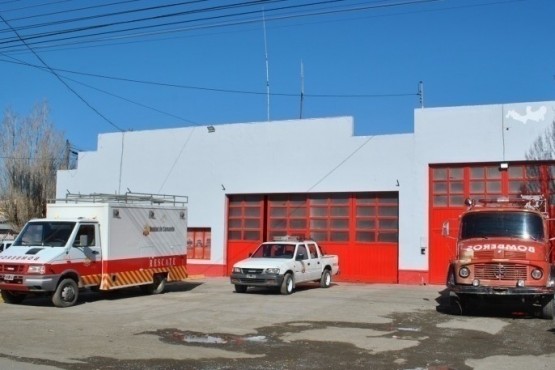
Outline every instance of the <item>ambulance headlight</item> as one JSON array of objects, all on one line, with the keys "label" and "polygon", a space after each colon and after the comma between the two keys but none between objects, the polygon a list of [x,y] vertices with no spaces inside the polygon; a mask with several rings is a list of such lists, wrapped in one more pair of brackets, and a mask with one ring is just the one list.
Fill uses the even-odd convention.
[{"label": "ambulance headlight", "polygon": [[461,269],[460,267],[459,273],[460,277],[465,278],[466,278],[470,275],[470,271],[468,267],[462,267]]},{"label": "ambulance headlight", "polygon": [[43,265],[29,265],[28,268],[27,272],[30,274],[44,274],[45,272],[45,266]]},{"label": "ambulance headlight", "polygon": [[536,268],[532,270],[531,275],[533,279],[538,280],[542,278],[543,274],[541,270]]},{"label": "ambulance headlight", "polygon": [[279,274],[280,270],[279,268],[267,268],[265,271],[265,273],[270,274]]}]

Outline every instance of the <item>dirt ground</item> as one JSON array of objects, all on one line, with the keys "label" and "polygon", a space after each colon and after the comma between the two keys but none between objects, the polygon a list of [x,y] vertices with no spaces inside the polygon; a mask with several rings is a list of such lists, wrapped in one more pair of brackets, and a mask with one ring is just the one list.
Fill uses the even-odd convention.
[{"label": "dirt ground", "polygon": [[506,307],[485,308],[468,317],[448,313],[446,296],[442,286],[412,286],[335,283],[328,290],[312,285],[300,287],[290,296],[284,296],[272,291],[250,290],[244,294],[235,293],[227,278],[208,278],[172,285],[164,295],[144,296],[136,287],[107,294],[84,292],[76,306],[62,309],[53,307],[47,298],[28,299],[20,305],[0,304],[1,326],[0,368],[5,369],[236,369],[296,369],[347,368],[416,370],[421,369],[551,369],[555,360],[555,341],[552,321],[540,319],[526,313]]}]

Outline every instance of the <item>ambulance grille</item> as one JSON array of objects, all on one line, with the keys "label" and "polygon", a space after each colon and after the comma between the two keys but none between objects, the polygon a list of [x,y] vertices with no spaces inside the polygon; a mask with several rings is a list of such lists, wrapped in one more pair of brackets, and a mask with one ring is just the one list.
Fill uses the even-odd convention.
[{"label": "ambulance grille", "polygon": [[0,264],[0,273],[6,273],[10,274],[19,273],[23,273],[25,266],[26,265],[20,264]]},{"label": "ambulance grille", "polygon": [[494,264],[476,264],[474,276],[478,279],[491,280],[508,280],[527,279],[527,266],[523,265],[507,264],[496,263]]}]

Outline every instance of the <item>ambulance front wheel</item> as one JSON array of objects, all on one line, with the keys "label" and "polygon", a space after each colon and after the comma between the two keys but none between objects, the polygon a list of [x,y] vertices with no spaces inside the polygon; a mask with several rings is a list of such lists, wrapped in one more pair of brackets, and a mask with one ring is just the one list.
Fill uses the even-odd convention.
[{"label": "ambulance front wheel", "polygon": [[21,293],[16,293],[9,291],[1,290],[3,291],[0,291],[1,296],[4,301],[5,302],[11,304],[18,304],[22,302],[25,298],[27,294]]},{"label": "ambulance front wheel", "polygon": [[68,307],[72,306],[76,303],[78,296],[78,286],[74,279],[66,278],[61,281],[58,285],[52,297],[53,304],[57,307]]}]

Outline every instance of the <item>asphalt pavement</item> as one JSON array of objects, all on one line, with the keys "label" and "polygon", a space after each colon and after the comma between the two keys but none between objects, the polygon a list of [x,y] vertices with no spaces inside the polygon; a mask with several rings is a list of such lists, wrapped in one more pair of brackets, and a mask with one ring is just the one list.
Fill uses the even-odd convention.
[{"label": "asphalt pavement", "polygon": [[442,286],[335,283],[328,289],[321,289],[317,284],[301,286],[290,296],[255,288],[243,294],[234,292],[227,278],[203,278],[168,286],[168,291],[160,295],[143,295],[137,287],[106,293],[84,291],[75,307],[54,308],[48,298],[27,299],[20,305],[0,303],[1,326],[0,368],[29,370],[78,369],[337,369],[347,368],[417,370],[476,369],[553,369],[555,362],[555,333],[552,322],[518,310],[489,308],[469,316],[454,315],[449,312],[447,295]]}]

